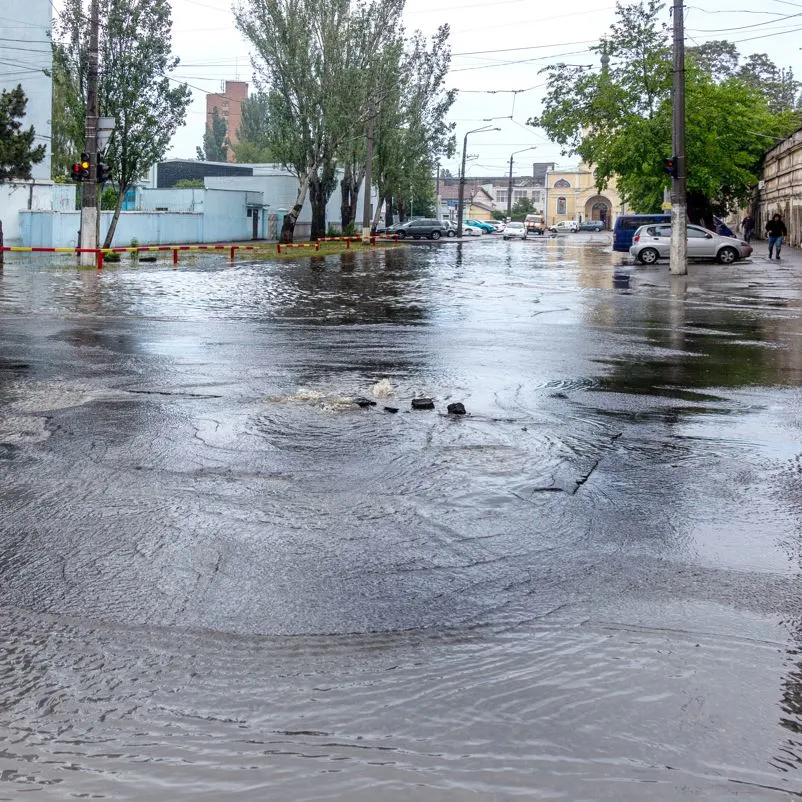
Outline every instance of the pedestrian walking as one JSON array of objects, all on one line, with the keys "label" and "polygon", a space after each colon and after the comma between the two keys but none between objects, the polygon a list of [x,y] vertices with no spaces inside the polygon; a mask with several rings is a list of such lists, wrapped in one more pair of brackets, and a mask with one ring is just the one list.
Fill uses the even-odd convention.
[{"label": "pedestrian walking", "polygon": [[751,243],[751,241],[754,237],[755,225],[754,219],[750,213],[742,220],[742,229],[744,234],[744,238],[747,243]]},{"label": "pedestrian walking", "polygon": [[780,254],[783,242],[783,238],[788,235],[787,229],[782,217],[779,213],[775,213],[765,227],[768,237],[769,253],[768,255],[770,260],[774,252],[776,252],[776,259],[780,260]]}]

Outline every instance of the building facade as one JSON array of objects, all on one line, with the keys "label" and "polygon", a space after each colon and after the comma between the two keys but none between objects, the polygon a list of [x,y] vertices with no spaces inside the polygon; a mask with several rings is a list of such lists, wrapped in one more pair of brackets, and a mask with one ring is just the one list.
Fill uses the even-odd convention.
[{"label": "building facade", "polygon": [[49,0],[27,0],[24,4],[16,0],[0,0],[0,16],[4,33],[0,43],[0,62],[3,66],[0,76],[0,89],[7,91],[21,85],[27,98],[26,115],[22,122],[24,130],[33,125],[35,132],[34,145],[44,144],[46,148],[45,160],[32,166],[32,179],[23,181],[10,181],[0,185],[0,215],[7,245],[21,240],[20,211],[26,210],[51,209],[53,202],[53,184],[51,180],[51,165],[52,63],[51,31],[53,6]]},{"label": "building facade", "polygon": [[228,162],[234,162],[233,146],[237,144],[239,131],[242,119],[242,102],[248,99],[248,83],[239,81],[224,81],[223,92],[206,95],[206,123],[207,127],[211,126],[214,110],[217,109],[218,115],[226,121],[227,127],[227,138],[229,143],[228,156]]},{"label": "building facade", "polygon": [[603,192],[598,192],[594,171],[581,163],[578,167],[551,169],[546,176],[546,219],[549,226],[561,221],[575,220],[580,223],[589,220],[601,221],[607,231],[612,228],[618,215],[626,211],[617,192],[614,180],[611,180]]},{"label": "building facade", "polygon": [[764,236],[766,222],[777,212],[782,215],[788,229],[787,244],[797,246],[802,244],[802,127],[768,152],[765,156],[762,177],[755,196],[755,214],[756,230],[759,236]]}]

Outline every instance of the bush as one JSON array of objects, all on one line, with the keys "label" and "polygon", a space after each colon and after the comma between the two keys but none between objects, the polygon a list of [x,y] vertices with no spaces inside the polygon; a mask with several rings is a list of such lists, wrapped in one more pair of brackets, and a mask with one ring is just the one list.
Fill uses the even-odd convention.
[{"label": "bush", "polygon": [[343,235],[339,227],[335,227],[333,224],[329,224],[327,232],[325,237],[338,237]]},{"label": "bush", "polygon": [[343,231],[343,236],[357,236],[356,222],[352,222],[347,225]]}]

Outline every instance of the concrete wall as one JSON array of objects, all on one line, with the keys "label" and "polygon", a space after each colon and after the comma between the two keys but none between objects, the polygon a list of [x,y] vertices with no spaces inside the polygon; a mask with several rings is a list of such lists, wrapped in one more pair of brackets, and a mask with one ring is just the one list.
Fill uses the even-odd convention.
[{"label": "concrete wall", "polygon": [[0,184],[0,218],[3,224],[4,236],[6,245],[18,244],[22,241],[21,218],[21,210],[51,210],[53,200],[53,185],[49,183],[43,184],[28,182],[11,182],[4,184]]},{"label": "concrete wall", "polygon": [[797,246],[802,244],[802,128],[770,151],[765,158],[763,172],[763,187],[757,191],[756,202],[756,223],[758,236],[765,237],[765,224],[775,212],[779,212],[783,217],[789,232],[787,244]]}]

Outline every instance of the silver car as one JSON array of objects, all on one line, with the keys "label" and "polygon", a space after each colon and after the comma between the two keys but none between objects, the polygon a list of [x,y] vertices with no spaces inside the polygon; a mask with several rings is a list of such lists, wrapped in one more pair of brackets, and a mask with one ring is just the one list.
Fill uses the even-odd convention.
[{"label": "silver car", "polygon": [[[753,249],[749,244],[736,238],[723,236],[697,225],[687,225],[687,255],[689,259],[714,259],[723,264],[731,264],[740,259],[749,257]],[[651,265],[661,258],[668,258],[670,254],[671,226],[667,224],[649,224],[636,229],[629,252],[636,262]]]}]

